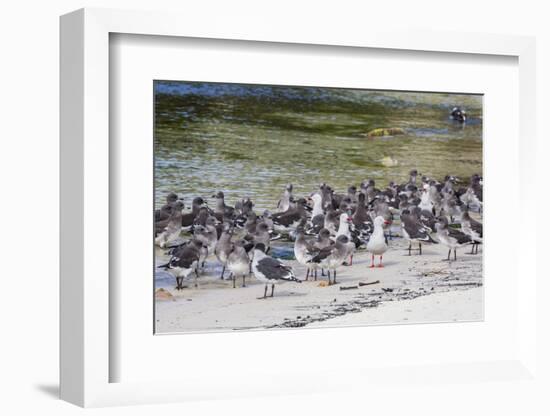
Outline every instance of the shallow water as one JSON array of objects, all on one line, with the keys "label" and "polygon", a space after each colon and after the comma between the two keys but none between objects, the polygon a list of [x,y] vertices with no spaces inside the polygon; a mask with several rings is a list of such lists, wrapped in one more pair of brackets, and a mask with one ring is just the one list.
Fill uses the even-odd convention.
[{"label": "shallow water", "polygon": [[[482,97],[477,95],[443,94],[224,84],[190,83],[156,81],[155,86],[155,204],[160,206],[168,192],[175,191],[184,197],[187,207],[195,196],[211,197],[217,190],[223,190],[229,205],[244,197],[253,198],[257,212],[266,209],[274,210],[286,183],[294,183],[295,195],[311,194],[324,181],[340,192],[368,178],[375,179],[380,188],[390,181],[405,182],[412,167],[429,177],[443,178],[447,173],[466,179],[474,173],[482,173]],[[393,137],[366,138],[366,133],[375,128],[402,127],[407,134]],[[449,113],[453,106],[460,106],[468,112],[468,121],[465,125],[449,120]]]}]

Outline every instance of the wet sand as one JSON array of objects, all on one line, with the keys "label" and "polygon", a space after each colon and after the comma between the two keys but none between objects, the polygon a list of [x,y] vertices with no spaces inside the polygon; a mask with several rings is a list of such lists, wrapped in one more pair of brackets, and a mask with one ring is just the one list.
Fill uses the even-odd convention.
[{"label": "wet sand", "polygon": [[[399,237],[390,241],[390,249],[384,257],[384,268],[370,268],[370,255],[364,251],[355,252],[353,266],[342,266],[337,271],[337,285],[325,286],[326,279],[318,273],[318,280],[299,283],[284,282],[276,286],[274,298],[256,299],[263,295],[264,285],[252,276],[247,278],[246,287],[240,287],[242,282],[238,281],[237,288],[233,289],[231,281],[219,279],[220,271],[215,258],[211,257],[199,281],[199,288],[194,288],[192,281],[185,282],[189,287],[177,293],[170,284],[164,287],[175,296],[169,300],[157,300],[155,318],[157,333],[250,330],[260,329],[347,326],[382,324],[460,321],[475,321],[483,319],[482,250],[476,255],[469,255],[470,246],[459,248],[457,262],[442,261],[447,255],[447,249],[440,244],[424,245],[422,256],[415,252],[409,257],[407,251],[408,243]],[[306,269],[293,259],[284,263],[292,266],[298,278],[305,279]],[[359,286],[359,283],[369,283],[379,281],[371,285]]]}]

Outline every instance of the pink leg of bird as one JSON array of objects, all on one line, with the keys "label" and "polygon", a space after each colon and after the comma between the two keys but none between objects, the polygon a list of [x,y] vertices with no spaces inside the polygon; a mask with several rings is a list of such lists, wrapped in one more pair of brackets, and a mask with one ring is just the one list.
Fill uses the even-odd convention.
[{"label": "pink leg of bird", "polygon": [[374,268],[375,267],[374,260],[374,256],[375,258],[374,254],[372,254],[371,261],[371,263],[370,268]]},{"label": "pink leg of bird", "polygon": [[350,257],[350,267],[353,263],[353,254],[351,254]]},{"label": "pink leg of bird", "polygon": [[382,263],[382,256],[381,254],[379,261],[378,267],[381,268],[383,268],[384,267]]}]

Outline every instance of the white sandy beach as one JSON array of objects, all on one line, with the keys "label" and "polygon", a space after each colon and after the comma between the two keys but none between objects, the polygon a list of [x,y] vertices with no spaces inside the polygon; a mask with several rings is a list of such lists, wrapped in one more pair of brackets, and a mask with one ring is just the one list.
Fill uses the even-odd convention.
[{"label": "white sandy beach", "polygon": [[[399,237],[390,241],[390,249],[384,257],[384,268],[369,268],[370,256],[364,251],[357,252],[352,266],[342,266],[337,272],[337,285],[323,286],[326,279],[318,275],[318,280],[299,283],[282,283],[275,287],[275,298],[256,299],[263,294],[263,284],[253,277],[247,278],[247,287],[232,288],[232,282],[219,280],[220,269],[212,257],[199,281],[200,287],[195,289],[192,281],[186,282],[189,287],[177,293],[170,284],[164,286],[174,297],[168,300],[156,300],[156,333],[245,330],[272,328],[310,327],[454,321],[474,321],[483,319],[482,254],[469,255],[470,246],[459,249],[457,262],[442,261],[447,255],[447,249],[440,244],[423,247],[423,254],[408,256],[406,249],[408,243]],[[305,278],[305,268],[294,261],[289,261],[299,278]],[[376,284],[359,286],[359,282],[367,283],[380,281]]]},{"label": "white sandy beach", "polygon": [[483,286],[466,290],[458,290],[436,293],[410,300],[404,300],[397,302],[383,302],[376,308],[365,309],[357,313],[347,314],[333,318],[329,321],[312,323],[307,327],[340,326],[375,325],[393,323],[421,323],[479,321],[483,319]]}]

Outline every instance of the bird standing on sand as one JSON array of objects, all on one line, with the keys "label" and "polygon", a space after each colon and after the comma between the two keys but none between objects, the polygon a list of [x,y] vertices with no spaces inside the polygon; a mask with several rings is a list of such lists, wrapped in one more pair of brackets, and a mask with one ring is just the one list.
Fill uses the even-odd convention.
[{"label": "bird standing on sand", "polygon": [[182,218],[182,210],[184,206],[183,201],[177,201],[173,203],[171,216],[164,220],[157,221],[155,224],[155,232],[156,234],[155,243],[162,248],[165,248],[168,244],[176,239],[180,234],[182,228],[181,224]]},{"label": "bird standing on sand", "polygon": [[378,267],[383,267],[382,262],[382,258],[384,253],[388,250],[388,246],[386,242],[386,238],[384,234],[384,225],[386,221],[382,216],[377,216],[374,220],[374,230],[367,244],[366,249],[372,255],[371,259],[371,263],[370,267],[373,268],[375,267],[374,261],[375,259],[375,255],[379,256],[379,262]]},{"label": "bird standing on sand", "polygon": [[466,191],[460,196],[461,201],[470,208],[473,207],[477,208],[480,213],[481,213],[483,206],[482,178],[477,174],[472,175],[470,184]]},{"label": "bird standing on sand", "polygon": [[242,287],[246,287],[245,279],[247,274],[249,274],[250,270],[250,260],[242,239],[232,243],[232,249],[228,256],[227,261],[227,269],[231,272],[231,276],[233,283],[233,288],[236,288],[235,282],[237,277],[242,276]]},{"label": "bird standing on sand", "polygon": [[243,226],[250,215],[255,212],[253,210],[254,205],[253,201],[249,198],[245,198],[236,202],[235,207],[234,216],[232,220],[233,225],[239,227],[239,228]]},{"label": "bird standing on sand", "polygon": [[287,184],[284,193],[282,197],[279,201],[277,205],[277,207],[280,211],[281,212],[285,212],[289,210],[291,206],[292,199],[293,185],[291,184]]},{"label": "bird standing on sand", "polygon": [[466,244],[472,243],[472,240],[470,236],[457,229],[453,229],[448,227],[448,221],[445,216],[438,217],[438,221],[435,225],[437,232],[437,237],[440,242],[444,245],[449,248],[448,254],[447,261],[451,261],[451,251],[454,251],[454,259],[456,262],[457,258],[456,249]]},{"label": "bird standing on sand", "polygon": [[229,253],[232,251],[232,245],[231,240],[233,233],[233,227],[227,223],[224,223],[223,231],[220,237],[215,246],[214,252],[218,260],[222,265],[222,271],[220,279],[223,279]]},{"label": "bird standing on sand", "polygon": [[451,222],[453,222],[456,216],[460,215],[460,209],[457,203],[457,199],[454,194],[448,193],[443,194],[442,207],[440,214],[444,214],[450,218]]},{"label": "bird standing on sand", "polygon": [[393,220],[393,215],[390,209],[389,205],[385,200],[381,199],[375,199],[373,206],[373,213],[374,211],[373,219],[379,216],[383,217],[384,221],[383,226],[384,231],[387,231],[388,238],[392,239],[391,227]]},{"label": "bird standing on sand", "polygon": [[245,229],[248,234],[254,233],[255,232],[258,221],[258,220],[257,216],[255,212],[251,212],[247,217],[245,222],[241,225],[238,224],[240,223],[235,223],[240,227]]},{"label": "bird standing on sand", "polygon": [[417,206],[422,210],[426,210],[432,212],[433,212],[434,206],[430,199],[430,195],[428,190],[429,186],[425,190],[423,187],[421,195],[421,201],[419,205]]},{"label": "bird standing on sand", "polygon": [[352,223],[352,218],[346,213],[342,213],[340,216],[340,221],[338,230],[336,234],[336,238],[342,235],[346,236],[348,240],[347,247],[347,257],[349,257],[349,263],[345,264],[351,266],[353,263],[353,255],[355,251],[356,247],[352,240],[351,232],[350,231],[350,227]]},{"label": "bird standing on sand", "polygon": [[200,259],[200,255],[202,247],[202,242],[194,239],[187,244],[183,245],[175,251],[167,264],[159,266],[159,268],[163,268],[169,271],[176,279],[176,290],[183,290],[183,280],[189,276],[194,270],[195,276],[195,287],[199,287],[197,282],[198,274],[197,270]]},{"label": "bird standing on sand", "polygon": [[[316,239],[313,243],[313,246],[316,252],[327,247],[334,245],[334,241],[331,239],[331,235],[329,229],[324,228],[319,231]],[[325,276],[324,268],[321,268],[321,276]],[[317,267],[315,267],[315,281],[317,277]]]},{"label": "bird standing on sand", "polygon": [[216,199],[216,205],[214,211],[216,218],[220,221],[224,221],[224,219],[233,219],[235,212],[235,208],[225,205],[224,192],[220,191],[215,194],[212,197]]},{"label": "bird standing on sand", "polygon": [[413,242],[418,242],[419,248],[419,255],[423,254],[422,253],[422,243],[437,243],[430,235],[430,229],[422,224],[407,208],[401,213],[401,222],[403,235],[405,239],[409,241],[409,246],[408,248],[409,256],[411,255],[412,245]]},{"label": "bird standing on sand", "polygon": [[352,217],[353,226],[354,230],[359,233],[359,238],[363,240],[367,240],[371,234],[373,230],[373,225],[371,216],[368,213],[365,204],[365,194],[359,192],[357,206],[355,211]]},{"label": "bird standing on sand", "polygon": [[358,201],[357,192],[357,187],[354,185],[350,185],[348,188],[348,192],[347,194],[351,202],[351,204],[354,208]]},{"label": "bird standing on sand", "polygon": [[267,297],[268,284],[271,284],[271,293],[270,297],[273,297],[275,284],[284,281],[292,281],[300,283],[302,282],[295,277],[291,267],[283,264],[280,260],[272,258],[265,254],[265,247],[263,244],[259,244],[254,247],[254,255],[252,265],[252,269],[255,276],[260,281],[265,282],[264,296],[259,299],[266,299]]},{"label": "bird standing on sand", "polygon": [[332,245],[335,243],[331,240],[329,230],[322,228],[319,232],[317,238],[313,244],[316,249],[319,250]]},{"label": "bird standing on sand", "polygon": [[483,224],[475,220],[470,217],[468,207],[464,205],[462,206],[461,223],[461,231],[470,236],[473,242],[472,247],[472,252],[469,254],[474,254],[474,247],[476,255],[478,251],[478,245],[483,242]]},{"label": "bird standing on sand", "polygon": [[170,192],[166,197],[166,203],[159,209],[155,211],[155,221],[157,222],[158,221],[165,220],[171,216],[173,205],[179,199],[177,194],[173,192]]},{"label": "bird standing on sand", "polygon": [[315,193],[310,197],[313,202],[313,208],[312,210],[309,231],[312,234],[316,234],[324,226],[325,216],[324,214],[322,197],[319,193]]},{"label": "bird standing on sand", "polygon": [[[349,241],[348,237],[344,235],[341,235],[336,238],[334,245],[328,246],[319,250],[316,250],[312,255],[311,263],[319,264],[321,267],[326,268],[328,273],[329,284],[336,284],[336,269],[343,264],[348,254],[348,245]],[[330,270],[333,270],[333,280],[331,283]]]},{"label": "bird standing on sand", "polygon": [[432,211],[434,211],[436,215],[440,215],[439,214],[442,208],[442,197],[438,188],[436,181],[430,179],[428,190],[427,190],[429,198],[429,202],[432,206]]},{"label": "bird standing on sand", "polygon": [[255,231],[246,235],[245,240],[249,241],[255,245],[261,243],[266,247],[266,252],[269,252],[270,248],[271,235],[269,231],[269,228],[267,224],[263,222],[258,222]]},{"label": "bird standing on sand", "polygon": [[273,215],[273,221],[275,230],[279,232],[288,233],[291,231],[295,231],[296,228],[302,220],[307,218],[307,213],[305,209],[306,201],[304,198],[300,198],[296,203],[294,208],[290,208],[290,209],[284,212]]},{"label": "bird standing on sand", "polygon": [[297,226],[296,234],[296,238],[294,244],[294,253],[296,260],[307,268],[306,279],[305,277],[306,282],[309,279],[310,273],[313,275],[312,268],[315,272],[315,280],[317,280],[317,270],[316,265],[311,263],[312,256],[311,252],[315,250],[314,244],[306,239],[303,225]]},{"label": "bird standing on sand", "polygon": [[195,238],[202,242],[205,249],[205,254],[202,263],[202,267],[204,267],[205,261],[211,254],[215,253],[215,249],[218,238],[217,237],[217,227],[216,229],[217,222],[216,218],[212,217],[208,217],[205,222],[205,226],[199,225],[194,227],[194,234]]},{"label": "bird standing on sand", "polygon": [[273,231],[274,227],[273,219],[272,213],[268,210],[264,210],[261,217],[261,221],[265,223],[268,227],[270,232]]},{"label": "bird standing on sand", "polygon": [[328,210],[325,216],[324,221],[323,228],[329,230],[330,234],[334,236],[336,233],[339,226],[339,217],[340,213],[339,212],[332,209]]},{"label": "bird standing on sand", "polygon": [[204,207],[205,203],[201,197],[195,197],[192,202],[192,212],[188,213],[182,215],[182,224],[181,224],[184,229],[188,229],[190,227],[194,224],[195,219],[199,213],[200,209]]},{"label": "bird standing on sand", "polygon": [[435,226],[436,218],[431,211],[421,209],[420,206],[414,206],[410,211],[411,215],[415,216],[420,223],[431,230],[432,232],[436,232]]}]

